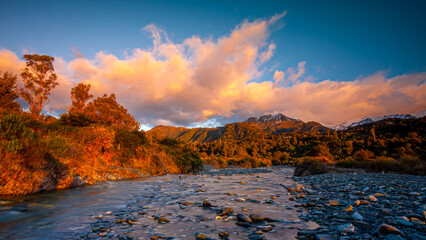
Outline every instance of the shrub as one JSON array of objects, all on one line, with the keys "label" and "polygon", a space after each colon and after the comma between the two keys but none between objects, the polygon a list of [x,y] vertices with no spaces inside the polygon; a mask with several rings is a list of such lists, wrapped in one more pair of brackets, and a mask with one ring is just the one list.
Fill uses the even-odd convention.
[{"label": "shrub", "polygon": [[43,142],[45,146],[49,153],[53,154],[54,156],[58,158],[62,158],[66,156],[68,152],[72,147],[67,138],[57,135],[53,133],[51,133],[41,142]]},{"label": "shrub", "polygon": [[66,114],[62,114],[60,118],[60,122],[65,125],[68,125],[76,127],[82,127],[89,126],[89,125],[94,122],[86,115],[82,113],[70,113]]},{"label": "shrub", "polygon": [[374,154],[374,153],[368,150],[360,149],[353,154],[353,157],[357,160],[361,161],[365,161],[373,159],[375,155]]},{"label": "shrub", "polygon": [[13,113],[4,117],[0,122],[0,149],[4,151],[13,152],[15,153],[23,149],[29,145],[32,140],[34,140],[35,135],[31,129],[25,126],[22,116],[17,114]]},{"label": "shrub", "polygon": [[144,145],[148,143],[145,132],[137,131],[118,130],[116,133],[115,140],[116,144],[120,147],[117,148],[121,149],[119,148],[135,149],[142,145]]},{"label": "shrub", "polygon": [[300,165],[296,167],[295,171],[294,172],[294,176],[299,176],[314,175],[326,173],[330,170],[328,170],[328,165],[325,160],[316,158],[305,157]]},{"label": "shrub", "polygon": [[179,145],[180,142],[178,140],[171,138],[169,138],[167,137],[162,139],[158,142],[162,145],[169,146],[173,147]]},{"label": "shrub", "polygon": [[203,166],[203,162],[200,157],[198,153],[194,151],[186,150],[182,155],[178,156],[176,160],[176,164],[180,169],[182,173],[186,173],[195,172],[202,170]]}]

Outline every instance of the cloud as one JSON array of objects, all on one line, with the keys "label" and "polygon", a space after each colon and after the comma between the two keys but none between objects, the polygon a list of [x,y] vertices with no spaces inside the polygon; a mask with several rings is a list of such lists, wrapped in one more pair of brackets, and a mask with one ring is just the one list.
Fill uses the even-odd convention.
[{"label": "cloud", "polygon": [[283,71],[276,70],[274,74],[273,78],[275,82],[274,84],[278,84],[280,81],[284,80],[285,74]]},{"label": "cloud", "polygon": [[[58,112],[64,107],[70,104],[70,92],[72,87],[79,82],[91,83],[94,96],[115,93],[119,102],[125,107],[147,128],[160,124],[190,126],[211,126],[228,121],[243,120],[248,117],[269,113],[281,112],[291,117],[334,124],[365,115],[376,115],[396,113],[417,112],[426,109],[426,73],[420,73],[401,75],[388,78],[383,72],[346,82],[340,82],[329,80],[313,82],[306,75],[306,62],[299,62],[296,69],[290,67],[284,71],[276,69],[272,80],[257,81],[262,72],[264,64],[272,58],[276,45],[268,40],[272,31],[284,16],[285,12],[266,19],[259,19],[251,22],[245,21],[233,29],[228,35],[215,39],[192,36],[179,43],[172,42],[167,36],[166,32],[152,24],[142,28],[150,33],[153,40],[153,47],[145,49],[135,48],[123,58],[100,51],[92,60],[78,54],[74,60],[67,62],[60,58],[56,58],[55,67],[60,85],[52,91],[50,108]],[[3,49],[0,53],[0,70],[20,71],[22,63],[14,52]]]}]

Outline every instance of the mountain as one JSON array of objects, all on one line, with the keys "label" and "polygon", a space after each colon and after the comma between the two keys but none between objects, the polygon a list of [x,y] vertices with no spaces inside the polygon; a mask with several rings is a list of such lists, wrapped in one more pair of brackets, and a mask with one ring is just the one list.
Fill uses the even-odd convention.
[{"label": "mountain", "polygon": [[386,119],[396,118],[399,119],[417,119],[425,116],[426,115],[426,111],[425,111],[414,114],[398,114],[379,116],[368,116],[361,118],[355,119],[348,121],[344,122],[344,123],[333,126],[329,126],[329,128],[336,130],[345,130],[350,128],[359,126],[376,122]]},{"label": "mountain", "polygon": [[217,140],[227,140],[231,139],[236,140],[240,140],[252,138],[259,138],[275,134],[286,132],[325,132],[327,128],[316,122],[308,122],[306,123],[300,120],[291,118],[281,114],[276,114],[272,115],[266,115],[259,117],[249,117],[246,121],[227,124],[223,127],[211,128],[189,128],[165,126],[157,126],[147,132],[148,136],[157,139],[161,139],[167,137],[183,141],[184,142],[209,142]]}]

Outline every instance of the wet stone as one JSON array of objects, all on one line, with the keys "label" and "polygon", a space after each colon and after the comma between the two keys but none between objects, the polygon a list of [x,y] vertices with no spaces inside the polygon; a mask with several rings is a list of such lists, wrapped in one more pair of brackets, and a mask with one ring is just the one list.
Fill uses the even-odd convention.
[{"label": "wet stone", "polygon": [[217,213],[217,215],[222,216],[228,215],[234,212],[235,211],[231,208],[222,208],[224,209],[220,209]]},{"label": "wet stone", "polygon": [[227,232],[220,232],[219,234],[219,238],[222,239],[227,239],[229,237],[229,233]]},{"label": "wet stone", "polygon": [[393,234],[402,235],[402,232],[398,229],[397,228],[387,224],[383,224],[379,227],[378,231],[383,234]]},{"label": "wet stone", "polygon": [[236,222],[236,225],[243,227],[250,228],[252,227],[252,224],[247,222]]},{"label": "wet stone", "polygon": [[214,239],[209,237],[203,233],[199,232],[198,232],[195,234],[196,240],[212,240]]},{"label": "wet stone", "polygon": [[257,222],[262,221],[265,219],[263,216],[256,214],[250,214],[249,216],[253,222]]},{"label": "wet stone", "polygon": [[238,221],[243,222],[252,223],[252,219],[249,217],[243,214],[237,214],[237,217]]}]

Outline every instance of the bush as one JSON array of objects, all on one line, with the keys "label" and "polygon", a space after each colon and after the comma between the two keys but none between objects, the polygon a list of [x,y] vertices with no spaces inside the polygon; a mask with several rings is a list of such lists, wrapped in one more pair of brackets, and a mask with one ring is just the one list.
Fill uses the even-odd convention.
[{"label": "bush", "polygon": [[13,113],[4,117],[0,122],[0,150],[11,152],[15,153],[22,150],[30,144],[30,142],[34,140],[35,135],[31,129],[25,126],[22,116],[17,114]]},{"label": "bush", "polygon": [[305,157],[300,165],[296,167],[295,171],[294,172],[294,176],[299,176],[314,175],[326,173],[329,171],[328,165],[325,160],[321,159],[306,157]]},{"label": "bush", "polygon": [[60,122],[65,125],[68,125],[76,127],[83,127],[88,126],[95,121],[92,120],[86,115],[82,113],[69,113],[67,114],[62,114],[60,118]]},{"label": "bush", "polygon": [[139,147],[139,146],[144,145],[148,143],[145,132],[137,131],[118,130],[116,133],[115,139],[116,145],[117,143],[119,150],[120,148],[135,149]]},{"label": "bush", "polygon": [[51,133],[41,142],[43,142],[45,146],[49,153],[53,154],[55,157],[60,158],[66,157],[66,156],[68,152],[72,147],[67,138]]},{"label": "bush", "polygon": [[159,142],[162,146],[163,145],[173,147],[177,146],[178,144],[179,146],[180,141],[179,141],[175,139],[166,137],[166,138],[161,139]]},{"label": "bush", "polygon": [[186,173],[195,172],[199,171],[203,169],[203,162],[200,157],[198,153],[194,151],[186,150],[182,155],[178,156],[176,160],[176,164],[180,169],[182,173]]}]

